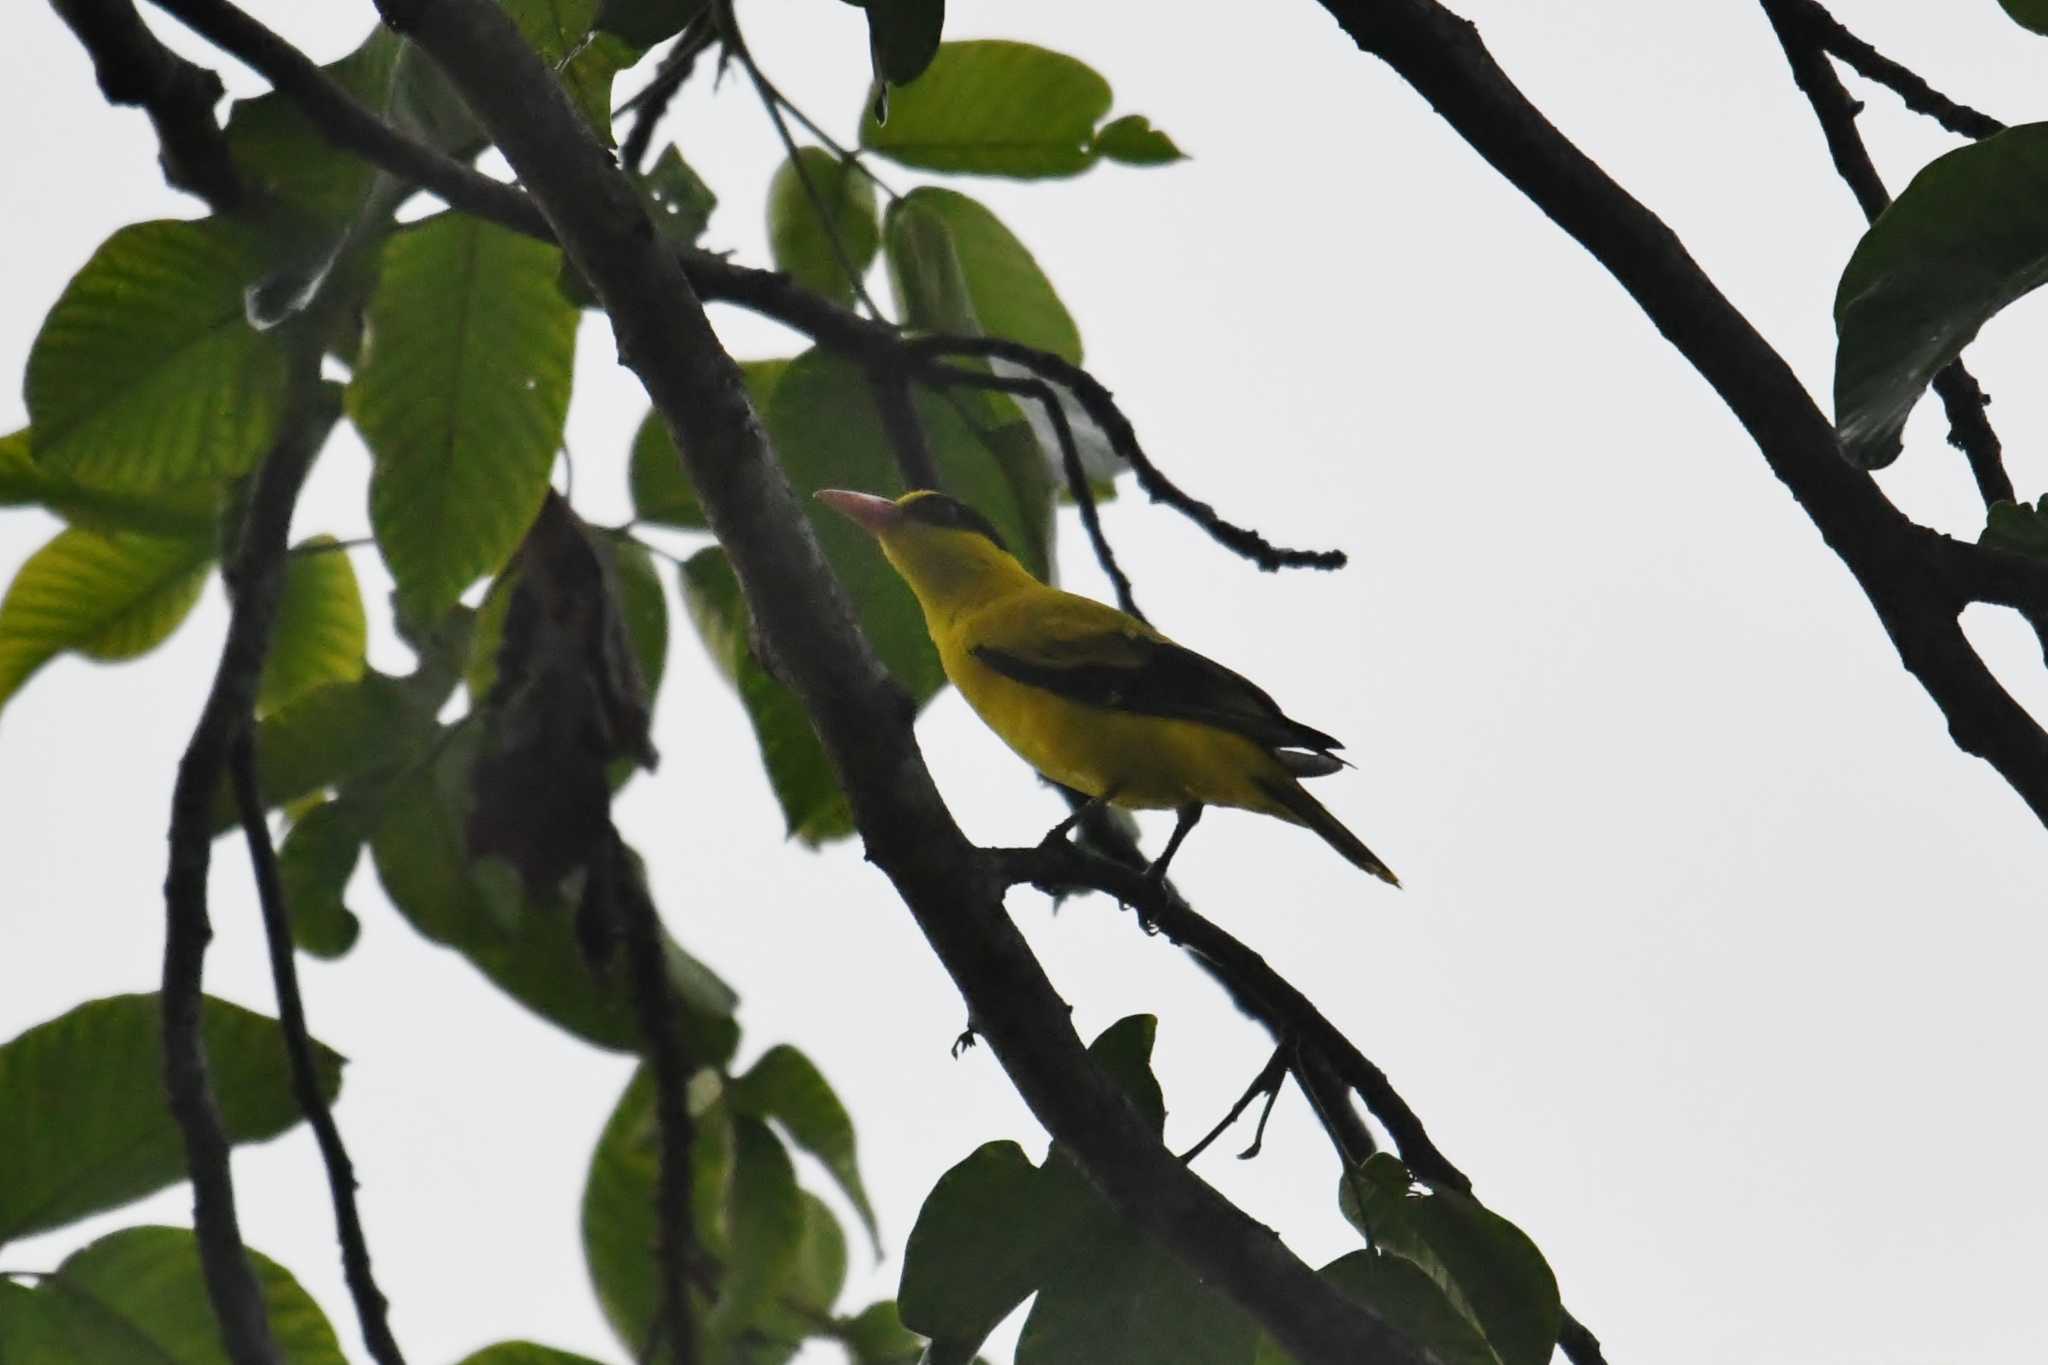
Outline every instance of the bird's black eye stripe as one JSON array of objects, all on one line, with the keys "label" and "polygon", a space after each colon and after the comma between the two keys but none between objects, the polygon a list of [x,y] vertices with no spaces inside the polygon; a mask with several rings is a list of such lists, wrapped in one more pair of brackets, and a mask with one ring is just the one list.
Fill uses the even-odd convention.
[{"label": "bird's black eye stripe", "polygon": [[993,525],[980,513],[956,499],[941,493],[927,492],[903,504],[905,515],[931,525],[981,534],[1007,553],[1008,547]]}]

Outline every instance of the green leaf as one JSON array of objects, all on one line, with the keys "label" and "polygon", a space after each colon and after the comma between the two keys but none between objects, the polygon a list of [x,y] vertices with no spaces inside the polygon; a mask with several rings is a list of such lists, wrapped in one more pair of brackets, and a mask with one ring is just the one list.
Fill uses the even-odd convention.
[{"label": "green leaf", "polygon": [[1163,1133],[1165,1112],[1163,1094],[1151,1069],[1151,1057],[1157,1031],[1157,1018],[1147,1013],[1124,1017],[1102,1033],[1089,1047],[1089,1055],[1125,1093],[1144,1122],[1156,1133]]},{"label": "green leaf", "polygon": [[659,574],[647,549],[625,538],[607,536],[596,539],[602,553],[609,557],[620,608],[650,699],[656,694],[665,671],[669,635],[667,605]]},{"label": "green leaf", "polygon": [[743,1336],[739,1357],[752,1365],[778,1365],[794,1356],[808,1338],[836,1336],[830,1313],[843,1287],[847,1265],[847,1242],[836,1217],[823,1201],[807,1190],[797,1189],[802,1227],[777,1289],[757,1309],[754,1323]]},{"label": "green leaf", "polygon": [[1980,544],[1992,548],[2039,557],[2048,557],[2048,497],[2033,505],[2024,502],[1998,501],[1988,510],[1986,530],[1980,535]]},{"label": "green leaf", "polygon": [[737,1112],[778,1123],[796,1145],[818,1159],[826,1167],[858,1213],[875,1246],[876,1256],[881,1255],[875,1218],[858,1170],[855,1131],[850,1117],[829,1084],[807,1056],[792,1046],[781,1044],[769,1049],[733,1085],[732,1102]]},{"label": "green leaf", "polygon": [[1446,1301],[1478,1332],[1503,1365],[1548,1365],[1563,1317],[1556,1282],[1541,1253],[1520,1229],[1456,1190],[1416,1191],[1399,1159],[1382,1152],[1369,1159],[1353,1178],[1340,1179],[1339,1208],[1381,1251],[1416,1265],[1442,1293]]},{"label": "green leaf", "polygon": [[587,1357],[528,1342],[503,1342],[484,1348],[464,1358],[458,1365],[599,1365]]},{"label": "green leaf", "polygon": [[[434,942],[456,949],[498,987],[534,1013],[594,1045],[621,1051],[633,1051],[640,1043],[636,1017],[623,981],[597,976],[578,950],[571,907],[556,898],[507,910],[479,880],[465,846],[469,771],[477,744],[473,727],[459,727],[438,749],[437,756],[388,786],[381,795],[382,818],[369,839],[373,860],[387,894],[415,929]],[[699,1062],[722,1061],[737,1042],[737,1028],[729,1019],[736,997],[709,971],[665,936],[670,975],[685,1011],[684,1046]]]},{"label": "green leaf", "polygon": [[[706,529],[708,523],[660,412],[650,408],[636,433],[630,454],[629,483],[636,520],[689,529]],[[741,375],[757,412],[764,412],[774,387],[791,362],[782,358],[740,362]]]},{"label": "green leaf", "polygon": [[144,654],[169,636],[197,601],[213,559],[211,540],[174,539],[129,533],[106,534],[74,527],[60,532],[22,565],[0,603],[0,706],[50,658],[69,650],[99,661],[121,661]]},{"label": "green leaf", "polygon": [[[355,683],[331,684],[309,692],[259,722],[256,729],[256,761],[259,790],[266,808],[277,808],[319,792],[391,770],[428,749],[438,728],[433,716],[441,701],[432,691],[422,694],[411,681],[371,670]],[[215,809],[215,830],[228,828],[236,817],[225,790]]]},{"label": "green leaf", "polygon": [[294,943],[302,950],[322,959],[339,958],[352,947],[360,931],[359,919],[343,905],[343,895],[359,859],[370,818],[355,802],[320,801],[295,819],[278,848],[278,866]]},{"label": "green leaf", "polygon": [[[934,694],[945,679],[914,597],[865,532],[808,498],[820,488],[841,487],[894,495],[903,489],[892,446],[882,427],[869,378],[857,363],[816,348],[795,360],[774,387],[765,422],[792,483],[804,497],[818,538],[879,656],[919,704]],[[1035,513],[1018,505],[1015,489],[955,409],[937,396],[918,394],[917,410],[945,488],[986,515],[1011,544],[1023,547],[1035,542]]]},{"label": "green leaf", "polygon": [[0,437],[0,506],[42,506],[70,523],[101,532],[131,531],[183,539],[212,538],[222,485],[214,481],[172,486],[144,493],[93,487],[37,464],[32,454],[32,431],[25,429]]},{"label": "green leaf", "polygon": [[738,692],[761,751],[765,771],[786,820],[788,834],[811,847],[849,835],[854,828],[849,805],[799,698],[762,666],[750,647],[750,618],[724,549],[712,545],[691,556],[681,568],[680,583],[685,608],[706,650]]},{"label": "green leaf", "polygon": [[925,1340],[904,1327],[895,1301],[883,1300],[870,1305],[860,1313],[840,1326],[840,1337],[853,1359],[853,1365],[915,1365],[924,1350]]},{"label": "green leaf", "polygon": [[356,576],[348,554],[332,536],[318,536],[302,543],[288,556],[282,595],[257,697],[258,715],[270,713],[323,685],[360,680],[366,668],[367,622]]},{"label": "green leaf", "polygon": [[1187,157],[1165,132],[1153,127],[1145,116],[1133,114],[1120,117],[1103,126],[1096,134],[1093,146],[1099,155],[1118,162],[1138,166],[1162,165],[1182,160]]},{"label": "green leaf", "polygon": [[610,30],[598,30],[599,0],[500,0],[503,7],[521,33],[553,71],[576,106],[607,147],[614,145],[610,121],[612,83],[619,72],[638,62],[643,50]]},{"label": "green leaf", "polygon": [[641,182],[653,206],[652,218],[664,238],[684,244],[694,244],[701,236],[717,203],[717,196],[683,159],[677,148],[671,145],[663,151]]},{"label": "green leaf", "polygon": [[929,330],[966,331],[1011,339],[1079,363],[1084,352],[1076,324],[1028,249],[983,205],[966,195],[935,187],[919,187],[891,205],[885,223],[886,257],[898,305],[909,325]]},{"label": "green leaf", "polygon": [[629,468],[629,484],[636,520],[689,529],[707,529],[707,521],[660,412],[650,408],[640,425],[632,443]]},{"label": "green leaf", "polygon": [[2048,34],[2048,0],[1999,0],[2006,12],[2016,23],[2037,33]]},{"label": "green leaf", "polygon": [[768,197],[767,220],[771,254],[776,266],[806,288],[842,304],[854,299],[856,281],[866,274],[879,246],[879,229],[873,184],[862,171],[821,148],[803,147],[782,164],[771,181]]},{"label": "green leaf", "polygon": [[478,576],[497,570],[521,541],[540,506],[560,442],[570,394],[577,312],[555,289],[559,250],[463,214],[441,215],[396,236],[385,250],[382,278],[370,306],[366,355],[348,387],[348,409],[375,457],[370,494],[371,524],[398,586],[400,612],[424,621],[436,620]]},{"label": "green leaf", "polygon": [[728,1359],[745,1333],[757,1327],[793,1268],[805,1227],[805,1211],[789,1155],[770,1129],[760,1121],[741,1116],[734,1119],[735,1166],[727,1210],[729,1239],[716,1301],[705,1323],[709,1359]]},{"label": "green leaf", "polygon": [[1040,1171],[1013,1141],[988,1142],[943,1175],[923,1204],[906,1245],[898,1302],[904,1325],[932,1339],[934,1354],[965,1360],[1006,1316],[1044,1281],[1082,1214],[1062,1201],[1045,1199]]},{"label": "green leaf", "polygon": [[[17,1290],[0,1298],[0,1357],[13,1365],[228,1365],[209,1301],[195,1235],[182,1227],[134,1227],[111,1233],[67,1257],[55,1274],[40,1281],[33,1293]],[[272,1336],[284,1365],[346,1365],[333,1330],[318,1306],[281,1266],[252,1251],[249,1256],[263,1297]]]},{"label": "green leaf", "polygon": [[944,17],[944,0],[864,0],[869,27],[871,56],[877,78],[899,87],[916,80],[931,64],[939,50]]},{"label": "green leaf", "polygon": [[24,393],[35,436],[34,457],[45,468],[86,483],[131,491],[158,489],[245,473],[254,467],[275,438],[284,400],[286,362],[274,336],[253,330],[245,319],[244,292],[265,270],[252,233],[221,221],[161,221],[127,225],[108,238],[67,286],[38,332],[28,362]]},{"label": "green leaf", "polygon": [[1179,1261],[1136,1230],[1107,1218],[1093,1232],[1073,1239],[1038,1294],[1019,1338],[1015,1365],[1244,1365],[1256,1347],[1257,1327],[1234,1303],[1196,1279]]},{"label": "green leaf", "polygon": [[617,35],[630,44],[644,50],[675,36],[693,19],[705,11],[705,0],[598,0],[594,22],[596,27]]},{"label": "green leaf", "polygon": [[2048,123],[2013,128],[1938,158],[1923,169],[1863,236],[1842,275],[1834,304],[1839,341],[1835,375],[1836,423],[1846,454],[1863,468],[1880,468],[1895,459],[1906,418],[1938,371],[1959,355],[1986,320],[2048,279],[2048,198],[2015,190],[2048,181]]},{"label": "green leaf", "polygon": [[869,108],[860,125],[860,144],[906,165],[932,170],[1037,178],[1075,175],[1094,164],[1095,125],[1108,113],[1113,99],[1108,82],[1080,60],[1047,49],[1012,41],[980,40],[943,43],[921,76],[891,93],[886,125]]},{"label": "green leaf", "polygon": [[[1372,1309],[1382,1320],[1416,1344],[1425,1346],[1442,1365],[1500,1365],[1500,1359],[1480,1334],[1446,1298],[1430,1278],[1410,1262],[1369,1251],[1357,1251],[1325,1266],[1319,1273],[1347,1297]],[[1292,1365],[1295,1359],[1268,1336],[1261,1334],[1252,1365]]]},{"label": "green leaf", "polygon": [[[162,1100],[159,1000],[151,993],[89,1001],[0,1045],[0,1170],[0,1243],[41,1232],[131,1201],[186,1179],[183,1142]],[[301,1118],[290,1088],[280,1030],[274,1020],[209,997],[202,1005],[202,1030],[213,1083],[230,1141],[259,1142],[284,1132]],[[322,1089],[330,1101],[339,1090],[342,1057],[316,1044]]]}]

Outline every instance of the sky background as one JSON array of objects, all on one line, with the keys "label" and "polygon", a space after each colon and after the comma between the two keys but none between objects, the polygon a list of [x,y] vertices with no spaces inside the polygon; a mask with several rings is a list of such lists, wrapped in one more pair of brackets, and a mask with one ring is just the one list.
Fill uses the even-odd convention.
[{"label": "sky background", "polygon": [[[1303,831],[1231,812],[1209,818],[1174,865],[1196,906],[1262,951],[1388,1072],[1483,1197],[1545,1249],[1570,1308],[1625,1362],[1996,1362],[2039,1356],[2039,1231],[2048,1217],[2040,1054],[2043,830],[1988,767],[1958,753],[1857,589],[1722,405],[1600,269],[1311,4],[1221,8],[954,3],[947,36],[1030,39],[1085,58],[1194,157],[1164,170],[1099,169],[1071,183],[966,182],[1034,249],[1151,454],[1181,485],[1283,543],[1346,548],[1345,572],[1266,576],[1135,494],[1104,513],[1142,604],[1177,639],[1251,673],[1300,719],[1344,737],[1359,766],[1317,790],[1405,879],[1398,894],[1359,874]],[[363,938],[340,963],[301,962],[313,1031],[352,1059],[339,1108],[397,1335],[419,1365],[517,1337],[620,1361],[583,1274],[576,1216],[587,1155],[631,1065],[541,1024],[385,906],[366,859],[352,888]],[[964,1009],[900,903],[852,844],[813,854],[787,842],[741,711],[679,619],[656,726],[663,769],[628,786],[620,807],[674,933],[742,992],[743,1061],[780,1040],[808,1050],[853,1109],[887,1246],[899,1248],[935,1178],[986,1139],[1043,1140],[986,1049],[948,1058]],[[1556,124],[1665,220],[1817,394],[1830,388],[1833,285],[1863,225],[1756,6],[1475,0],[1463,6],[1509,73]],[[218,584],[167,646],[123,668],[56,661],[0,714],[0,1038],[99,995],[156,988],[168,791],[226,624]],[[0,54],[8,249],[0,255],[0,370],[18,375],[45,310],[98,242],[124,222],[200,211],[162,186],[146,118],[102,104],[83,53],[45,5],[24,5]],[[1238,1096],[1270,1046],[1186,960],[1097,897],[1049,908],[1024,890],[1011,904],[1088,1038],[1127,1013],[1156,1012],[1170,1145],[1186,1147]],[[1842,0],[1841,19],[1948,91],[2014,123],[2040,110],[2047,48],[1985,0],[1930,7]],[[1334,1164],[1306,1106],[1290,1088],[1255,1163],[1215,1147],[1197,1169],[1318,1265],[1356,1245],[1334,1208]],[[296,1273],[359,1353],[313,1143],[301,1132],[235,1157],[247,1239]],[[745,82],[697,80],[667,128],[722,200],[706,242],[764,263],[763,193],[781,154]],[[761,0],[740,10],[763,66],[809,112],[850,137],[867,75],[859,12],[820,0]],[[1030,841],[1060,814],[1054,798],[948,693],[919,726],[928,761],[971,838]],[[570,427],[579,511],[623,520],[625,449],[647,405],[596,317],[585,320]],[[2022,303],[1971,352],[2023,497],[2043,491],[2045,307]],[[1930,403],[1884,486],[1918,520],[1974,537],[1982,509]],[[227,842],[217,856],[209,991],[273,1012],[245,859]],[[362,535],[367,457],[350,437],[323,456],[294,532]],[[1892,189],[1952,140],[1850,79]],[[4,1252],[7,1268],[42,1269],[114,1226],[190,1220],[184,1188]],[[369,31],[370,6],[267,3],[258,12],[326,61]],[[2048,703],[2039,657],[2014,621],[1974,608],[1970,634],[2037,715]],[[769,322],[720,308],[719,329],[741,358],[794,354],[799,342]],[[8,573],[55,529],[40,512],[0,515],[0,569]],[[847,1308],[892,1293],[899,1265],[855,1252]],[[1069,587],[1105,591],[1069,513],[1060,560]],[[227,59],[210,59],[237,95],[262,85]],[[357,552],[372,608],[389,583]],[[405,666],[387,630],[371,661]]]}]

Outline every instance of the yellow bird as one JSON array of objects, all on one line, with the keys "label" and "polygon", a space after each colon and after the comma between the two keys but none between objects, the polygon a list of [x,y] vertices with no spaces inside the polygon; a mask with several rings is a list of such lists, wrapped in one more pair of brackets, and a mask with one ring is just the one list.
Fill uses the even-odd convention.
[{"label": "yellow bird", "polygon": [[[1302,787],[1298,778],[1325,775],[1343,767],[1336,739],[1286,717],[1268,694],[1234,672],[1174,643],[1138,619],[1112,607],[1044,585],[1010,554],[994,527],[976,510],[942,493],[919,489],[894,500],[846,490],[824,490],[818,499],[875,535],[882,551],[917,597],[946,675],[992,730],[1044,776],[1099,803],[1177,811],[1177,827],[1148,875],[1158,879],[1207,805],[1239,807],[1309,827],[1354,865],[1398,886],[1388,867]],[[1046,836],[1061,838],[1081,816],[1078,810]]]}]

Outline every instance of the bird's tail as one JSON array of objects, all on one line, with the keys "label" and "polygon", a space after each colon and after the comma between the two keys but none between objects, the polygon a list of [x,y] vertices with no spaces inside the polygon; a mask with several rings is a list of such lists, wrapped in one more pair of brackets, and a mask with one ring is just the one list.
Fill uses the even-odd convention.
[{"label": "bird's tail", "polygon": [[1400,883],[1394,872],[1297,782],[1290,777],[1259,780],[1258,785],[1276,803],[1275,813],[1311,829],[1353,864],[1398,888]]}]

